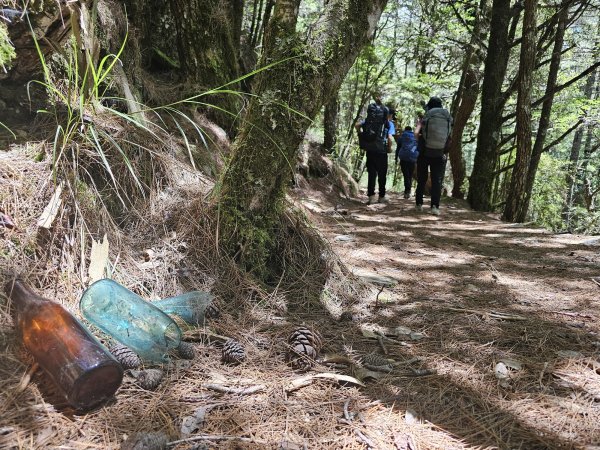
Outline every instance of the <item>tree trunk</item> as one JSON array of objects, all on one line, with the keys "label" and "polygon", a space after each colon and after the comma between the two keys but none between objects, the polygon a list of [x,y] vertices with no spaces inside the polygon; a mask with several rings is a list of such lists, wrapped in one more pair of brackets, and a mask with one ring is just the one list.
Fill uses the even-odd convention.
[{"label": "tree trunk", "polygon": [[541,156],[543,152],[547,134],[550,124],[550,119],[554,97],[553,93],[556,86],[557,77],[560,67],[566,24],[568,17],[568,6],[563,6],[558,15],[558,20],[553,49],[546,87],[546,99],[543,104],[535,141],[533,147],[531,160],[528,170],[525,188],[525,203],[523,206],[526,212],[528,210],[534,183]]},{"label": "tree trunk", "polygon": [[471,41],[466,53],[459,91],[453,104],[452,112],[454,120],[454,125],[452,131],[452,143],[449,154],[453,179],[452,197],[463,199],[464,195],[463,186],[466,175],[465,161],[462,152],[462,138],[465,127],[475,107],[479,92],[481,76],[480,66],[484,57],[485,49],[480,48],[480,43],[484,41],[489,29],[488,25],[488,0],[481,0],[478,10]]},{"label": "tree trunk", "polygon": [[335,95],[329,102],[325,104],[324,115],[324,148],[326,153],[330,154],[334,152],[337,140],[338,117],[339,109],[339,104],[337,95]]},{"label": "tree trunk", "polygon": [[309,125],[321,108],[338,90],[341,83],[357,56],[360,49],[373,33],[387,0],[330,0],[324,14],[311,28],[308,38],[295,30],[300,0],[277,0],[265,34],[265,45],[260,68],[272,63],[276,65],[258,74],[255,85],[255,96],[250,103],[238,136],[233,145],[231,160],[220,180],[219,221],[221,242],[236,258],[241,266],[263,278],[267,277],[270,271],[269,262],[284,205],[285,194],[292,178],[299,146]]},{"label": "tree trunk", "polygon": [[[219,87],[239,78],[239,54],[243,5],[242,0],[169,0],[171,15],[175,23],[178,57],[182,72],[188,82],[198,86],[200,92]],[[236,96],[229,94],[216,94],[201,98],[202,102],[216,107],[208,107],[209,114],[220,125],[230,128],[233,122],[233,117],[239,112],[240,102]],[[239,83],[228,86],[228,89],[239,89]]]},{"label": "tree trunk", "polygon": [[523,35],[521,44],[520,61],[518,81],[517,116],[517,151],[515,165],[512,172],[510,188],[504,212],[503,218],[509,221],[524,222],[527,214],[527,194],[526,189],[528,172],[530,165],[532,153],[532,146],[531,103],[534,69],[536,61],[536,10],[537,0],[524,0],[525,9],[523,23]]},{"label": "tree trunk", "polygon": [[481,117],[477,140],[477,147],[469,186],[468,201],[475,210],[492,211],[491,197],[493,186],[494,175],[497,159],[497,147],[500,140],[500,132],[502,121],[502,85],[505,77],[509,56],[508,29],[511,17],[510,0],[494,0],[493,4],[488,52],[485,63],[482,97]]}]

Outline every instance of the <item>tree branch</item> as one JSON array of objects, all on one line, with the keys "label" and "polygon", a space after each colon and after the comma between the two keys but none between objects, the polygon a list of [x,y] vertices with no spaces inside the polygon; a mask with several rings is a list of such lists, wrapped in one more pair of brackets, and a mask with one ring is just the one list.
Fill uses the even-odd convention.
[{"label": "tree branch", "polygon": [[[542,97],[532,103],[531,107],[536,107],[540,105],[552,95],[554,95],[570,86],[584,77],[590,74],[600,66],[600,61],[598,61],[576,76],[561,85],[556,86],[556,87],[552,92],[548,93]],[[512,113],[503,117],[501,121],[505,122],[515,117],[517,113]]]},{"label": "tree branch", "polygon": [[545,152],[550,150],[551,148],[559,143],[571,133],[579,127],[584,121],[581,117],[574,125],[567,130],[560,136],[558,138],[551,142],[543,148],[542,152]]}]

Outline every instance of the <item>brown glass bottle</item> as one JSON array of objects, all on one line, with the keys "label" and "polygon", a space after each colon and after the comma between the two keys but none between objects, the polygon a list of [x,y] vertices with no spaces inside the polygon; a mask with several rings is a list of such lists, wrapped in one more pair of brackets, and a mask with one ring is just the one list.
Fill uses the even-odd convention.
[{"label": "brown glass bottle", "polygon": [[123,373],[122,367],[82,324],[62,306],[35,293],[20,279],[8,283],[4,290],[12,301],[12,309],[18,336],[23,344],[64,395],[71,406],[80,411],[89,410],[112,396],[121,384]]}]

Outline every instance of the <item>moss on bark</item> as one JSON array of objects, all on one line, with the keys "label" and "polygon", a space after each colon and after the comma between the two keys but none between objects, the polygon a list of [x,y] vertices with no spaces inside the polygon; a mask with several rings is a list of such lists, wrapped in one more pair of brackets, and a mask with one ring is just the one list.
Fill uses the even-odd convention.
[{"label": "moss on bark", "polygon": [[[363,45],[371,35],[387,0],[374,0],[363,2],[343,0],[329,3],[327,13],[312,27],[315,31],[307,38],[295,31],[299,0],[279,0],[265,35],[265,48],[259,67],[274,63],[278,64],[259,74],[254,85],[256,96],[250,104],[233,147],[232,157],[219,183],[220,235],[225,246],[244,268],[265,279],[280,268],[267,267],[277,246],[274,237],[281,223],[285,195],[295,169],[298,149],[310,124],[324,103],[334,95]],[[360,6],[362,14],[350,14]]]}]

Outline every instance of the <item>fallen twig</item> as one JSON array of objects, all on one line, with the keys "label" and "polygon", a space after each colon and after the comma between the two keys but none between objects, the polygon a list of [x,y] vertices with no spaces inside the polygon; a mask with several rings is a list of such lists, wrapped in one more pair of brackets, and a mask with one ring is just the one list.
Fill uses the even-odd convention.
[{"label": "fallen twig", "polygon": [[382,340],[385,340],[402,346],[411,347],[412,345],[389,337],[387,336],[383,333],[379,331],[375,331],[376,339],[377,337],[378,341],[380,336]]},{"label": "fallen twig", "polygon": [[548,367],[548,362],[544,362],[544,365],[540,373],[540,375],[538,381],[538,382],[541,387],[543,387],[542,382],[543,378]]},{"label": "fallen twig", "polygon": [[381,348],[384,355],[388,355],[388,351],[383,341],[383,337],[380,335],[378,335],[377,338],[379,344]]},{"label": "fallen twig", "polygon": [[[343,410],[344,412],[344,419],[340,419],[340,422],[344,423],[351,426],[353,418],[349,411],[349,404],[351,400],[347,399],[344,404]],[[354,428],[355,433],[361,442],[362,441],[365,445],[371,448],[376,448],[375,444],[363,433],[359,429]]]},{"label": "fallen twig", "polygon": [[365,386],[362,382],[355,378],[350,376],[337,374],[333,373],[321,373],[319,374],[306,376],[293,380],[284,388],[287,393],[309,386],[316,379],[329,379],[334,380],[340,382],[344,382],[358,385],[363,387]]},{"label": "fallen twig", "polygon": [[382,285],[379,290],[376,296],[375,303],[375,307],[378,307],[378,299],[380,294],[381,294],[385,287],[386,286]]},{"label": "fallen twig", "polygon": [[257,385],[244,388],[232,388],[228,387],[218,384],[207,384],[203,386],[208,389],[216,391],[222,393],[240,395],[251,395],[266,390],[266,387],[263,385]]},{"label": "fallen twig", "polygon": [[354,431],[361,441],[370,448],[376,448],[375,444],[365,435],[360,431],[360,430],[356,429]]},{"label": "fallen twig", "polygon": [[207,339],[209,343],[212,343],[211,339],[212,340],[223,343],[229,339],[229,337],[216,334],[209,331],[204,330],[200,329],[193,329],[195,330],[186,331],[183,336],[183,340],[188,341],[202,341],[203,339]]},{"label": "fallen twig", "polygon": [[20,381],[18,386],[16,388],[14,393],[15,395],[16,396],[23,392],[27,387],[30,381],[32,376],[38,368],[39,366],[37,362],[34,362],[31,367],[22,377]]},{"label": "fallen twig", "polygon": [[344,418],[345,416],[346,420],[351,421],[352,419],[350,416],[348,408],[351,400],[349,399],[347,399],[344,404],[343,408],[344,414]]},{"label": "fallen twig", "polygon": [[487,312],[483,311],[464,308],[458,308],[448,307],[447,309],[451,311],[472,313],[484,316],[487,316],[491,318],[502,320],[510,320],[523,321],[528,319],[523,316],[510,314],[494,311]]},{"label": "fallen twig", "polygon": [[593,317],[593,316],[586,314],[580,313],[564,311],[551,311],[554,313],[564,315],[571,317],[594,318]]}]

